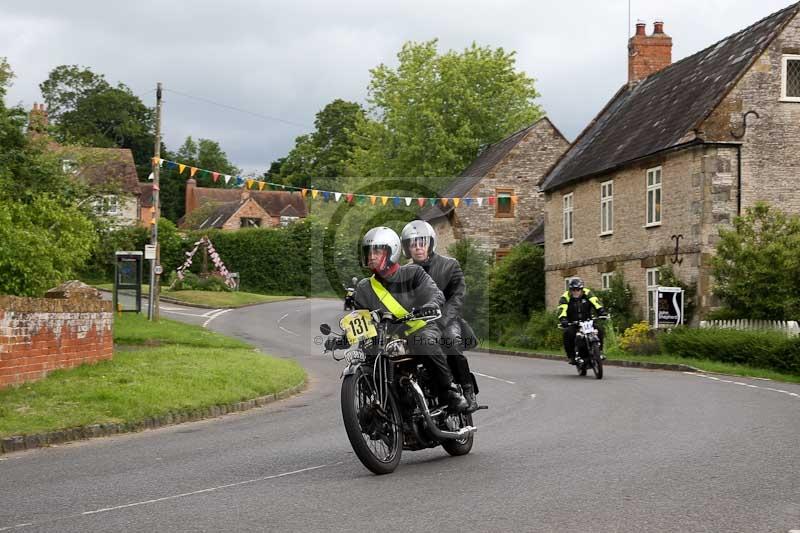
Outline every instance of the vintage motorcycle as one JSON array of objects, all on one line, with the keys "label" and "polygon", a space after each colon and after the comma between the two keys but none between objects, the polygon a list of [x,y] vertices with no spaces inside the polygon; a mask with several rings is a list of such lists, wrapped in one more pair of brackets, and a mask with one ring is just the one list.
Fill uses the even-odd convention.
[{"label": "vintage motorcycle", "polygon": [[[437,310],[414,311],[398,320],[389,312],[356,310],[344,316],[340,321],[341,334],[332,334],[330,326],[324,323],[320,327],[321,333],[326,336],[325,346],[337,361],[345,360],[347,365],[342,374],[341,403],[344,426],[354,452],[367,469],[378,475],[393,472],[399,464],[403,450],[417,450],[441,446],[452,456],[466,455],[472,449],[475,430],[471,413],[455,413],[439,403],[432,377],[422,363],[421,358],[410,354],[407,340],[399,333],[408,322],[418,320],[430,322],[441,318],[441,311]],[[346,350],[342,356],[337,356],[336,350]]]},{"label": "vintage motorcycle", "polygon": [[600,340],[599,335],[594,323],[594,320],[611,318],[606,315],[602,315],[590,320],[569,322],[567,327],[577,326],[578,329],[575,340],[575,364],[577,371],[580,376],[586,376],[589,368],[591,368],[596,379],[602,379],[603,375],[603,359],[600,349]]}]

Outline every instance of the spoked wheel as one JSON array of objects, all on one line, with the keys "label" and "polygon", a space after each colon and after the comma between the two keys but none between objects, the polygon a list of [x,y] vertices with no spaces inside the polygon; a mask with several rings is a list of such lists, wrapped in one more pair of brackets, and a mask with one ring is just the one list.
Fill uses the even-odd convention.
[{"label": "spoked wheel", "polygon": [[[471,433],[464,438],[456,440],[446,440],[442,441],[442,446],[449,455],[456,456],[466,455],[470,452],[473,445],[474,437],[474,433]],[[466,426],[471,426],[473,422],[471,413],[461,413],[448,416],[446,420],[447,431],[456,431]]]},{"label": "spoked wheel", "polygon": [[576,364],[576,369],[578,373],[579,376],[586,376],[587,374],[587,365],[585,360],[583,360],[583,362]]},{"label": "spoked wheel", "polygon": [[343,422],[353,450],[365,467],[374,473],[379,475],[394,472],[400,461],[403,441],[401,416],[392,396],[388,396],[385,407],[381,407],[379,400],[373,388],[371,378],[358,369],[354,374],[345,376],[342,384],[341,401]]},{"label": "spoked wheel", "polygon": [[592,369],[596,379],[602,379],[603,375],[603,371],[602,360],[600,354],[600,350],[599,345],[593,345],[591,352],[591,363]]}]

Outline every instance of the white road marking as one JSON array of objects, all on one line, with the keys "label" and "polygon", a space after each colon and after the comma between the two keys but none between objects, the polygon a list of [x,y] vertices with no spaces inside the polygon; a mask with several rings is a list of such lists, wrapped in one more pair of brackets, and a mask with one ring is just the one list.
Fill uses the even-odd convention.
[{"label": "white road marking", "polygon": [[205,315],[201,314],[191,313],[187,313],[183,312],[166,310],[162,308],[161,311],[171,314],[172,314],[197,317],[202,317]]},{"label": "white road marking", "polygon": [[195,495],[208,493],[224,489],[290,476],[323,468],[343,464],[340,462],[336,463],[320,465],[274,475],[261,477],[238,482],[198,490],[159,498],[126,504],[83,512],[45,520],[38,522],[24,523],[6,527],[0,528],[0,532],[35,525],[40,525],[73,518],[98,514],[128,508],[152,504],[161,502]]},{"label": "white road marking", "polygon": [[512,385],[516,383],[514,382],[488,375],[473,371],[473,373],[482,377],[507,383]]},{"label": "white road marking", "polygon": [[[689,372],[687,371],[683,374],[700,377],[711,380],[723,383],[728,383],[747,387],[757,389],[770,391],[788,395],[789,396],[800,398],[800,394],[770,387],[764,387],[730,380],[726,380],[696,372]],[[797,533],[800,533],[799,529]]]},{"label": "white road marking", "polygon": [[300,338],[299,334],[281,326],[281,321],[285,319],[289,314],[290,313],[285,313],[277,322],[278,328],[285,332]]},{"label": "white road marking", "polygon": [[529,396],[533,399],[535,399],[536,398],[536,394],[532,394]]},{"label": "white road marking", "polygon": [[217,310],[216,314],[211,315],[203,324],[202,327],[207,327],[207,326],[211,321],[220,316],[232,310],[233,309],[229,308],[227,309],[223,309]]}]

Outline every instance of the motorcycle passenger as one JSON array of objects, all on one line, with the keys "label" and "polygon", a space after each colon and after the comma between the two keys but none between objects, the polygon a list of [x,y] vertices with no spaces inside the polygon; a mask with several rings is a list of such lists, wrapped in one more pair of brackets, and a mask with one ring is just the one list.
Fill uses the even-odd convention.
[{"label": "motorcycle passenger", "polygon": [[478,341],[472,329],[461,316],[461,310],[466,292],[466,284],[464,275],[459,263],[456,259],[441,255],[436,253],[436,232],[427,221],[415,220],[406,225],[401,234],[401,241],[404,255],[425,270],[443,293],[446,301],[442,309],[442,317],[437,324],[441,332],[441,340],[456,382],[460,384],[469,405],[468,412],[473,412],[478,408],[473,381],[468,362],[462,351],[476,346]]},{"label": "motorcycle passenger", "polygon": [[[445,298],[432,279],[421,267],[411,264],[400,267],[398,262],[400,258],[400,237],[388,227],[377,227],[368,231],[362,241],[360,252],[361,265],[371,270],[374,275],[358,282],[355,293],[355,308],[371,310],[381,309],[390,312],[397,317],[417,309],[440,309],[445,303]],[[451,371],[440,345],[439,330],[433,323],[421,323],[405,331],[410,353],[424,357],[424,362],[438,385],[440,402],[456,411],[463,411],[468,407],[468,403],[454,385]]]},{"label": "motorcycle passenger", "polygon": [[[563,339],[564,347],[570,364],[575,366],[575,339],[579,328],[574,325],[570,326],[569,322],[583,321],[591,319],[593,311],[599,316],[606,316],[607,312],[597,297],[592,295],[590,290],[585,287],[581,278],[575,277],[568,282],[568,289],[561,297],[559,303],[559,321],[562,328],[564,328]],[[602,327],[597,326],[600,343],[601,357],[603,352],[604,331]]]}]

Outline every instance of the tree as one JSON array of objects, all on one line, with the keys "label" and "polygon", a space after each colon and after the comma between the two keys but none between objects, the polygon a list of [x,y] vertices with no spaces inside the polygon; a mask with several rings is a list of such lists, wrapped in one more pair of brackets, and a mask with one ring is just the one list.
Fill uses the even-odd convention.
[{"label": "tree", "polygon": [[280,182],[289,185],[304,187],[312,185],[319,188],[337,181],[325,178],[337,178],[349,175],[354,146],[353,135],[357,122],[364,118],[364,111],[359,104],[337,99],[326,105],[316,116],[314,132],[296,138],[294,147],[287,157],[277,162],[280,173]]},{"label": "tree", "polygon": [[64,174],[55,154],[43,150],[43,141],[28,138],[23,132],[26,114],[20,107],[6,108],[4,100],[6,85],[13,75],[4,58],[0,58],[0,293],[35,296],[73,276],[88,258],[96,238],[94,225],[79,207],[80,187]]},{"label": "tree", "polygon": [[755,319],[783,320],[800,318],[800,296],[796,290],[800,279],[800,216],[790,216],[763,203],[758,203],[752,207],[746,209],[744,216],[734,218],[733,228],[720,230],[721,239],[717,247],[717,253],[712,262],[712,272],[716,282],[714,291],[726,305],[743,317]]},{"label": "tree", "polygon": [[542,248],[528,243],[523,243],[514,247],[495,267],[492,273],[488,290],[490,309],[493,317],[508,316],[517,321],[526,321],[534,310],[545,308],[545,293],[544,252]]},{"label": "tree", "polygon": [[541,108],[533,102],[539,95],[535,89],[533,79],[515,69],[515,53],[473,44],[462,52],[438,53],[436,40],[421,43],[407,42],[398,55],[399,64],[396,70],[382,64],[371,70],[371,79],[368,90],[371,116],[358,120],[354,138],[358,145],[355,151],[354,164],[356,171],[369,176],[453,176],[463,171],[485,146],[498,141],[515,131],[529,125],[542,115]]},{"label": "tree", "polygon": [[118,147],[131,149],[140,179],[144,178],[150,173],[154,142],[154,111],[143,103],[139,97],[134,95],[128,87],[121,83],[114,87],[109,84],[102,75],[95,74],[88,68],[62,65],[52,70],[47,80],[39,85],[48,107],[48,115],[55,124],[53,130],[56,138],[59,142],[100,147]]}]

